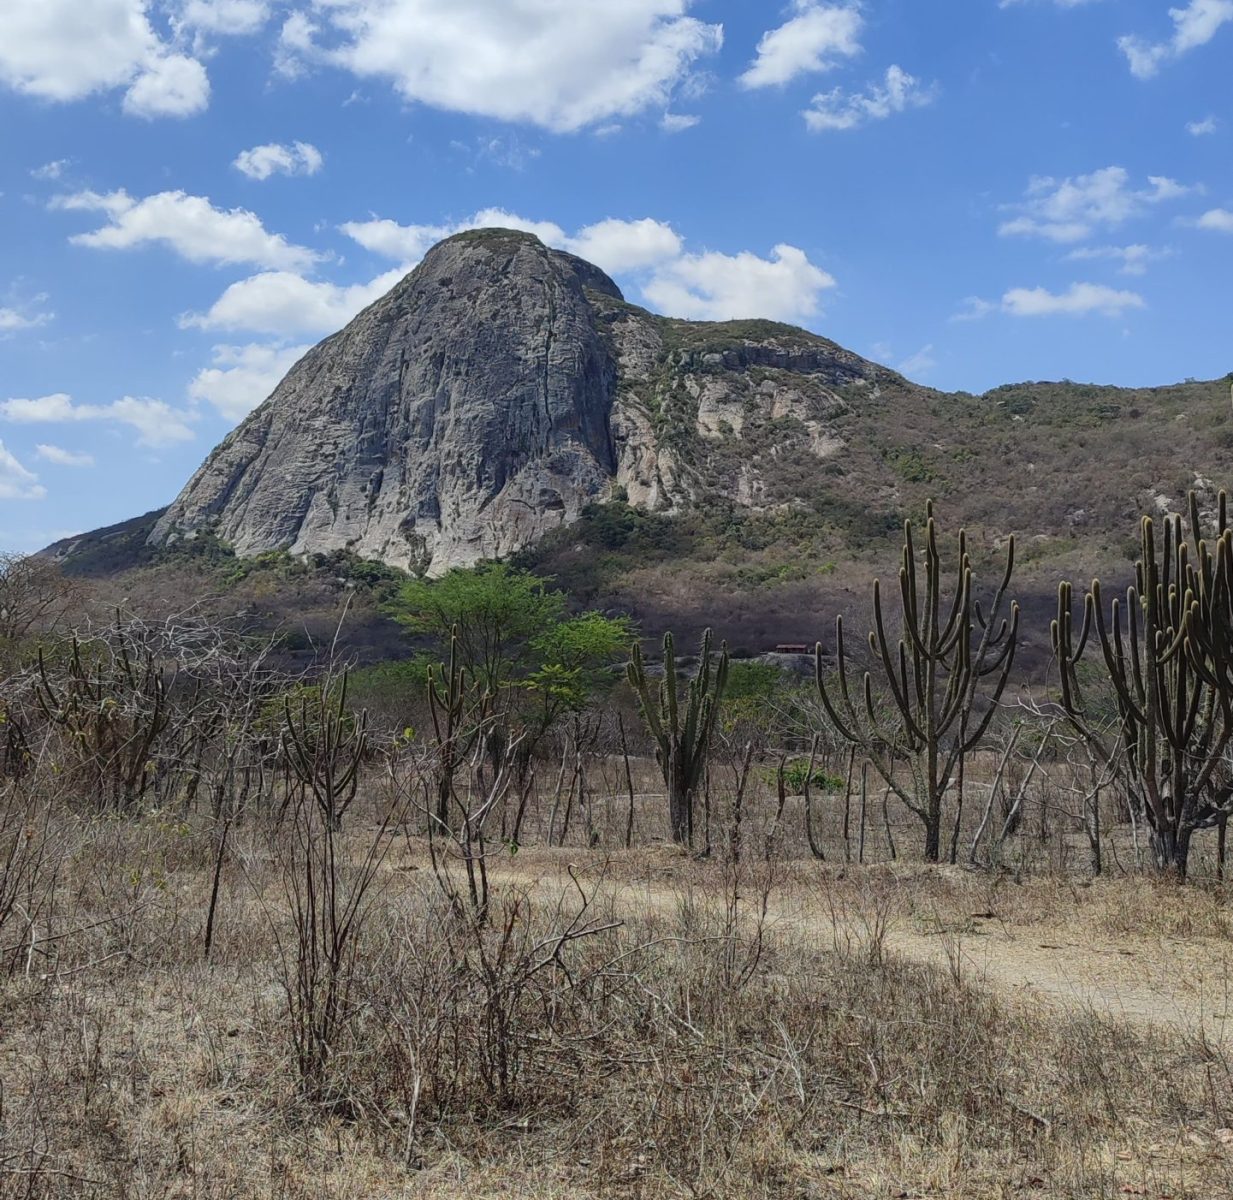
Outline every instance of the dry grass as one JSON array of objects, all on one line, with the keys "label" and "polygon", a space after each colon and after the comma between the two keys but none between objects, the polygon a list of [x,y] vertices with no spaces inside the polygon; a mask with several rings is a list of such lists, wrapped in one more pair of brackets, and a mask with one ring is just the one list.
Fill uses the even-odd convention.
[{"label": "dry grass", "polygon": [[[1179,897],[1132,879],[1073,888],[1058,879],[1007,880],[903,865],[845,869],[761,854],[751,832],[748,863],[694,862],[670,850],[525,852],[494,867],[493,919],[482,933],[447,909],[418,839],[394,834],[358,949],[350,999],[320,1093],[306,1099],[287,1028],[286,973],[275,938],[289,939],[284,834],[254,823],[234,830],[210,963],[202,961],[202,932],[214,850],[208,830],[164,818],[88,821],[57,812],[51,822],[52,862],[33,931],[17,916],[2,937],[25,947],[0,987],[0,1197],[678,1197],[1140,1196],[1210,1197],[1233,1192],[1233,1083],[1225,1047],[1168,1024],[1117,1020],[1083,1008],[1021,1001],[969,963],[972,913],[991,912],[1020,941],[1035,932],[1216,938],[1224,928],[1223,900],[1198,892]],[[526,971],[584,902],[597,935],[568,943],[543,970]],[[939,946],[936,962],[917,961],[898,946],[910,934]],[[370,835],[356,818],[345,843],[358,862]]]}]

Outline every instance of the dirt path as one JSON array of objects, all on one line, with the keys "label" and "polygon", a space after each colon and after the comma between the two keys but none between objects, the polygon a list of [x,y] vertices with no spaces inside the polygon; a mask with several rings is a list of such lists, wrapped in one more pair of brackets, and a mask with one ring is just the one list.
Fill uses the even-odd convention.
[{"label": "dirt path", "polygon": [[[1083,930],[1077,939],[1073,928],[1036,925],[1007,926],[995,920],[983,920],[961,933],[919,929],[905,914],[888,914],[883,944],[887,954],[960,973],[965,981],[994,988],[1012,1001],[1030,1004],[1052,1004],[1205,1037],[1214,1042],[1233,1041],[1233,946],[1215,939],[1114,939]],[[773,930],[821,949],[839,947],[858,951],[870,939],[870,914],[849,902],[834,910],[820,897],[793,888],[771,896],[767,917]],[[676,912],[687,896],[695,903],[716,904],[714,896],[685,882],[645,879],[637,881],[605,881],[600,894],[610,896],[618,913]],[[568,881],[563,865],[529,865],[523,870],[504,868],[494,876],[495,882],[556,888]]]}]

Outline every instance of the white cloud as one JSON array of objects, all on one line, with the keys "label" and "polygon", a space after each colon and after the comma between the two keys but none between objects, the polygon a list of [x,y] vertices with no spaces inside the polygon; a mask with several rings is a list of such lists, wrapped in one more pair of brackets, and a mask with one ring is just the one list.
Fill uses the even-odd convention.
[{"label": "white cloud", "polygon": [[200,111],[208,104],[209,86],[202,64],[177,52],[154,31],[147,14],[147,0],[5,0],[3,15],[4,36],[0,40],[0,82],[18,91],[50,101],[67,102],[123,87],[127,89],[124,110],[138,116],[183,116]]},{"label": "white cloud", "polygon": [[[39,327],[47,324],[55,318],[52,312],[32,312],[9,307],[0,307],[0,337],[10,333]],[[35,302],[40,303],[46,300],[47,296],[39,296]]]},{"label": "white cloud", "polygon": [[966,298],[963,303],[963,307],[948,319],[952,322],[962,322],[979,320],[998,310],[997,304],[979,297],[972,296]]},{"label": "white cloud", "polygon": [[699,59],[717,52],[722,45],[723,27],[685,16],[693,0],[522,0],[515,6],[504,0],[314,0],[312,19],[302,12],[293,13],[283,27],[278,63],[282,73],[295,75],[306,61],[333,64],[364,78],[387,78],[404,98],[436,108],[511,121],[526,121],[557,131],[572,131],[665,105]]},{"label": "white cloud", "polygon": [[68,394],[59,393],[33,399],[21,398],[0,402],[0,418],[20,424],[62,424],[101,421],[128,426],[138,432],[137,445],[159,447],[192,440],[195,434],[186,422],[185,414],[178,412],[160,400],[127,396],[106,405],[76,404]]},{"label": "white cloud", "polygon": [[1085,316],[1093,313],[1110,317],[1122,316],[1129,309],[1141,309],[1146,306],[1142,296],[1132,291],[1118,290],[1102,285],[1087,283],[1074,283],[1064,292],[1055,294],[1042,287],[1032,289],[1014,288],[1004,294],[1001,305],[1002,311],[1018,317],[1055,316]]},{"label": "white cloud", "polygon": [[582,257],[609,272],[637,271],[678,256],[682,248],[681,238],[669,225],[648,218],[630,221],[609,219],[584,227],[572,236],[555,223],[530,220],[501,209],[490,208],[480,211],[468,220],[444,226],[419,225],[403,226],[387,219],[345,223],[340,230],[367,249],[402,263],[408,270],[438,241],[466,230],[495,227],[512,229],[533,234],[546,244]]},{"label": "white cloud", "polygon": [[1195,224],[1198,228],[1209,231],[1225,233],[1233,233],[1233,212],[1226,209],[1217,208],[1208,211],[1198,218]]},{"label": "white cloud", "polygon": [[900,373],[910,378],[919,378],[931,372],[937,365],[933,344],[927,344],[918,351],[900,363],[898,369]]},{"label": "white cloud", "polygon": [[270,19],[271,11],[268,0],[187,0],[177,19],[181,26],[218,35],[245,35],[258,32]]},{"label": "white cloud", "polygon": [[647,218],[635,221],[609,219],[583,228],[574,237],[566,239],[562,248],[599,266],[606,271],[618,273],[643,270],[674,259],[682,252],[682,241],[678,234],[667,224]]},{"label": "white cloud", "polygon": [[341,286],[326,282],[314,282],[292,272],[265,272],[231,284],[205,314],[186,314],[180,318],[181,327],[211,330],[246,330],[282,336],[291,336],[332,333],[343,327],[356,314],[389,291],[406,273],[398,267],[365,284]]},{"label": "white cloud", "polygon": [[683,132],[695,127],[701,122],[701,116],[686,114],[665,113],[660,119],[660,127],[666,132],[672,134]]},{"label": "white cloud", "polygon": [[1031,179],[1024,201],[1008,207],[1019,214],[1001,225],[998,232],[1005,236],[1034,236],[1060,243],[1071,243],[1083,240],[1101,228],[1113,228],[1141,215],[1153,206],[1184,196],[1192,190],[1166,177],[1148,176],[1148,187],[1136,189],[1129,186],[1129,173],[1123,167],[1111,166],[1086,175],[1059,180],[1051,177],[1039,177]]},{"label": "white cloud", "polygon": [[746,251],[733,256],[715,252],[685,255],[660,267],[642,290],[648,301],[666,315],[703,320],[722,320],[757,317],[779,320],[801,320],[817,314],[821,293],[836,285],[833,277],[811,263],[801,249],[782,244],[774,247],[772,259],[764,259]]},{"label": "white cloud", "polygon": [[802,74],[819,72],[834,68],[838,59],[854,57],[861,52],[860,35],[864,21],[856,4],[824,4],[811,0],[796,0],[792,7],[796,15],[780,26],[764,34],[759,43],[755,60],[739,79],[742,86],[750,89],[785,84]]},{"label": "white cloud", "polygon": [[29,172],[31,177],[40,181],[54,181],[61,178],[66,167],[70,165],[70,159],[60,159],[51,161]]},{"label": "white cloud", "polygon": [[95,461],[92,455],[68,450],[53,444],[39,443],[36,447],[36,454],[38,458],[58,466],[75,467],[88,467],[93,466]]},{"label": "white cloud", "polygon": [[928,106],[936,97],[936,88],[924,85],[897,65],[892,65],[886,72],[883,82],[870,84],[863,93],[846,93],[840,88],[816,95],[803,114],[808,128],[814,132],[850,130],[910,109]]},{"label": "white cloud", "polygon": [[109,222],[95,231],[70,237],[72,244],[105,249],[127,249],[150,243],[162,243],[192,263],[248,264],[275,269],[303,270],[320,259],[317,253],[290,243],[283,236],[267,232],[258,217],[245,209],[219,210],[206,198],[175,191],[159,193],[137,201],[122,190],[105,194],[86,192],[55,198],[51,207],[62,210],[105,212]]},{"label": "white cloud", "polygon": [[321,169],[324,160],[320,151],[310,143],[297,141],[289,145],[275,143],[260,145],[241,152],[234,161],[233,165],[251,179],[263,181],[275,174],[293,175],[314,175]]},{"label": "white cloud", "polygon": [[210,86],[205,69],[196,59],[181,54],[169,54],[156,57],[133,83],[124,97],[123,108],[127,114],[150,119],[161,117],[186,117],[203,111],[209,106]]},{"label": "white cloud", "polygon": [[[1052,0],[1054,6],[1062,8],[1072,8],[1081,6],[1085,4],[1093,2],[1093,0]],[[1007,8],[1017,6],[1024,3],[1030,2],[1030,0],[999,0],[999,8]]]},{"label": "white cloud", "polygon": [[1190,51],[1210,42],[1223,25],[1233,20],[1233,0],[1189,0],[1185,7],[1169,9],[1169,14],[1174,23],[1173,33],[1166,41],[1150,42],[1138,36],[1128,35],[1118,39],[1118,46],[1126,57],[1132,74],[1141,80],[1155,76],[1163,65],[1177,60]]},{"label": "white cloud", "polygon": [[291,368],[311,347],[307,345],[250,344],[245,346],[220,345],[213,348],[213,365],[198,372],[188,388],[192,400],[212,404],[222,416],[237,423],[267,398]]},{"label": "white cloud", "polygon": [[0,440],[0,500],[38,500],[46,497],[46,489],[38,483],[38,476],[24,467]]},{"label": "white cloud", "polygon": [[1065,256],[1067,261],[1114,261],[1120,263],[1119,273],[1131,276],[1141,276],[1145,274],[1150,263],[1169,257],[1172,252],[1167,249],[1156,249],[1143,244],[1134,244],[1125,246],[1111,246],[1085,247],[1074,250]]},{"label": "white cloud", "polygon": [[1188,133],[1196,137],[1214,134],[1218,127],[1218,121],[1212,114],[1203,119],[1186,123],[1185,127]]}]

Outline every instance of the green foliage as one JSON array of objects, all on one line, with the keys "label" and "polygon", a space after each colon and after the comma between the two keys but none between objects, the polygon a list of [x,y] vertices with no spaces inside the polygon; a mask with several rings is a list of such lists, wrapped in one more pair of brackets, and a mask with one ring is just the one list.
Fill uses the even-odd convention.
[{"label": "green foliage", "polygon": [[843,777],[829,773],[815,765],[812,776],[810,776],[810,763],[808,758],[798,758],[785,763],[783,777],[787,788],[791,794],[802,794],[808,781],[812,791],[835,793],[844,788],[846,782]]},{"label": "green foliage", "polygon": [[545,732],[563,713],[579,711],[612,679],[612,669],[625,652],[634,631],[629,619],[591,612],[569,617],[567,596],[527,570],[505,563],[486,563],[472,569],[454,569],[438,580],[414,579],[403,582],[389,608],[396,619],[413,634],[428,639],[439,656],[451,649],[459,667],[482,691],[494,698],[505,695],[513,706],[514,716],[532,736]]}]

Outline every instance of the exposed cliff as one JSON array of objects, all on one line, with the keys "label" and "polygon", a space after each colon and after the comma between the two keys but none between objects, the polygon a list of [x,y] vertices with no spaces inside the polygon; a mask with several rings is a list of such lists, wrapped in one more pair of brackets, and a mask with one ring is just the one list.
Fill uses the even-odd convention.
[{"label": "exposed cliff", "polygon": [[279,548],[299,553],[342,549],[431,574],[522,549],[620,488],[638,507],[671,512],[715,487],[756,508],[768,493],[754,457],[724,452],[724,444],[750,426],[775,420],[783,425],[780,452],[792,451],[794,440],[811,455],[825,459],[843,446],[831,425],[846,410],[845,391],[876,393],[880,383],[904,381],[821,338],[767,321],[711,325],[664,320],[624,303],[617,286],[597,268],[520,233],[492,230],[462,234],[437,245],[407,279],[300,360],[270,397],[214,451],[156,525],[150,541],[160,545],[207,529],[245,555]]}]

